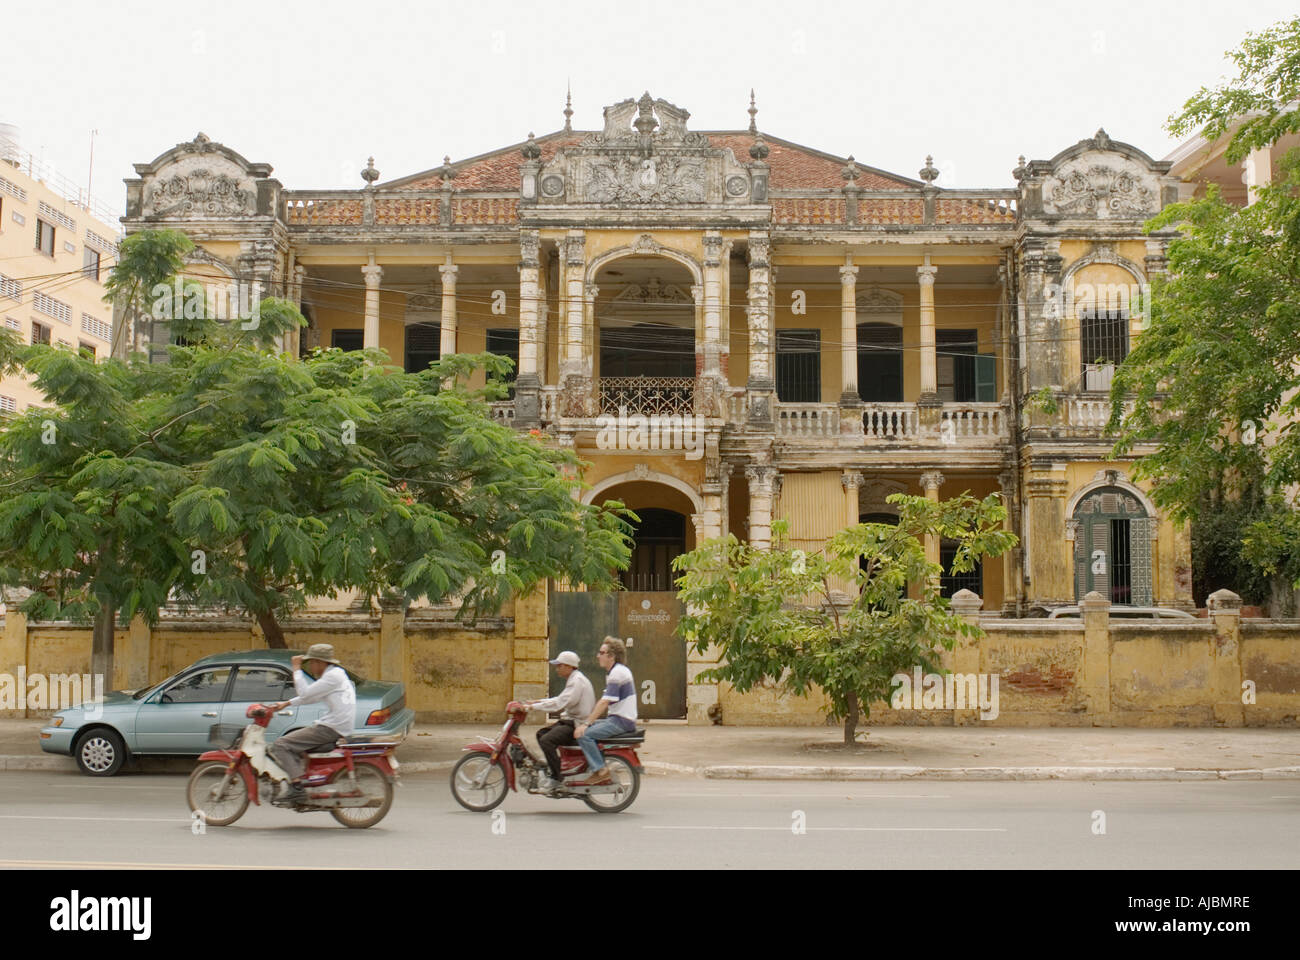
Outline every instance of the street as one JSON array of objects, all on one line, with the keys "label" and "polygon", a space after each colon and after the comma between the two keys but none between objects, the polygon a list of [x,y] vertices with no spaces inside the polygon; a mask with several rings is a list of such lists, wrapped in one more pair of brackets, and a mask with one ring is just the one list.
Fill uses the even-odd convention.
[{"label": "street", "polygon": [[185,776],[143,774],[104,779],[46,772],[0,775],[0,867],[291,867],[514,868],[568,862],[576,850],[619,850],[621,868],[715,869],[719,868],[998,869],[1294,868],[1299,859],[1295,838],[1300,827],[1300,783],[1290,781],[1103,783],[1076,782],[904,783],[745,782],[647,776],[635,805],[621,815],[599,816],[578,802],[512,794],[493,814],[474,814],[459,808],[450,795],[446,773],[405,776],[388,817],[373,829],[349,832],[326,814],[253,807],[234,825],[195,834],[184,798]]}]

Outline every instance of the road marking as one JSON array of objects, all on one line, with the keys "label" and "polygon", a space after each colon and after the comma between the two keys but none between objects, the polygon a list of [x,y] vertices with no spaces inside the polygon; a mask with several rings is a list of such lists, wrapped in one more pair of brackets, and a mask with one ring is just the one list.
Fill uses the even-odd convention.
[{"label": "road marking", "polygon": [[61,816],[31,815],[0,815],[0,819],[9,820],[44,820],[67,821],[118,822],[167,822],[188,823],[192,822],[192,818],[141,818],[107,817]]},{"label": "road marking", "polygon": [[766,793],[734,794],[720,792],[716,793],[673,793],[672,797],[747,799],[777,798],[820,799],[830,800],[837,799],[951,799],[951,795],[858,795],[827,793],[823,794],[803,793]]},{"label": "road marking", "polygon": [[[1008,832],[1006,828],[915,827],[857,827],[853,826],[833,827],[822,827],[813,826],[804,828],[809,831],[852,832]],[[772,831],[791,832],[791,826],[705,826],[683,825],[643,825],[641,829],[650,830],[720,830],[743,831]]]}]

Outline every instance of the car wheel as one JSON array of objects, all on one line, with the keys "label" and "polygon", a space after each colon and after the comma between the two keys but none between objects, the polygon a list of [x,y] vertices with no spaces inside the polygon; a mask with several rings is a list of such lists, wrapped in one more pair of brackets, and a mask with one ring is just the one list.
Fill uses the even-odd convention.
[{"label": "car wheel", "polygon": [[112,776],[119,772],[126,760],[127,753],[123,739],[117,732],[107,728],[99,728],[87,732],[78,738],[73,754],[81,771],[89,776]]}]

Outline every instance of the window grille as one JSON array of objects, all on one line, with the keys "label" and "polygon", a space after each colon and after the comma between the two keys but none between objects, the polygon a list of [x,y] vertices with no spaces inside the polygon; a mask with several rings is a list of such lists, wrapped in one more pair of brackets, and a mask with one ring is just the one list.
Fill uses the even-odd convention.
[{"label": "window grille", "polygon": [[116,253],[117,245],[113,242],[103,237],[91,230],[87,228],[85,238],[87,243],[96,247],[101,251],[107,253]]},{"label": "window grille", "polygon": [[967,589],[978,595],[983,597],[982,576],[982,559],[976,559],[973,570],[966,572],[951,572],[951,567],[957,551],[957,543],[953,541],[941,541],[940,563],[944,571],[940,578],[940,592],[942,597],[949,598],[962,589]]},{"label": "window grille", "polygon": [[1129,320],[1126,311],[1116,310],[1112,311],[1086,310],[1080,315],[1081,359],[1081,374],[1085,390],[1109,390],[1114,366],[1124,360],[1129,350]]},{"label": "window grille", "polygon": [[0,296],[5,297],[18,302],[22,301],[22,281],[13,279],[0,274]]},{"label": "window grille", "polygon": [[27,198],[27,194],[25,190],[17,186],[6,179],[0,177],[0,192],[3,192],[21,201],[26,202]]},{"label": "window grille", "polygon": [[9,413],[14,413],[17,409],[17,405],[15,399],[11,397],[0,395],[0,412]]},{"label": "window grille", "polygon": [[111,325],[95,318],[89,314],[82,312],[81,319],[81,327],[82,331],[98,337],[106,341],[111,341]]},{"label": "window grille", "polygon": [[33,297],[33,308],[39,312],[56,319],[66,324],[71,324],[71,309],[69,305],[53,298],[37,290]]},{"label": "window grille", "polygon": [[75,232],[76,228],[76,222],[59,211],[44,201],[38,202],[38,208],[41,214],[49,220],[71,231]]}]

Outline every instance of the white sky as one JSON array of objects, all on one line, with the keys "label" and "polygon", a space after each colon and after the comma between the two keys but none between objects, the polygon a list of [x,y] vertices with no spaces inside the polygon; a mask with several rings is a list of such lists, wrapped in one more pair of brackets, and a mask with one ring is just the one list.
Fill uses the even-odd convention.
[{"label": "white sky", "polygon": [[23,147],[78,183],[87,181],[90,129],[97,128],[93,193],[118,210],[133,168],[201,130],[256,162],[267,162],[289,189],[357,188],[369,154],[386,181],[498,147],[561,127],[566,80],[572,80],[576,128],[600,128],[602,106],[648,90],[690,111],[692,129],[746,128],[749,88],[757,90],[760,130],[914,178],[929,152],[943,172],[938,186],[1010,187],[1017,154],[1043,160],[1101,127],[1160,159],[1175,145],[1162,124],[1199,87],[1228,73],[1225,53],[1247,33],[1296,14],[1293,0],[1142,2],[1031,0],[925,0],[919,3],[665,0],[645,6],[611,2],[547,3],[246,2],[207,5],[60,0],[8,8],[0,120],[19,125]]}]

